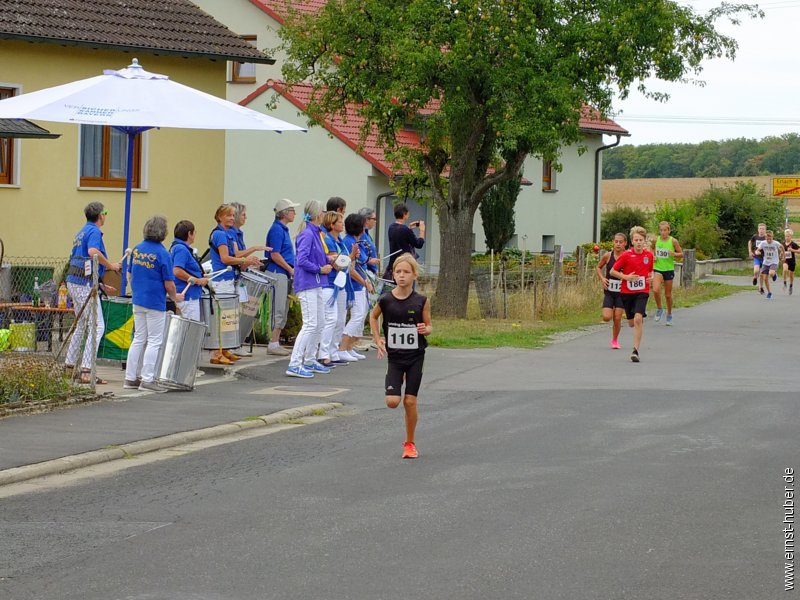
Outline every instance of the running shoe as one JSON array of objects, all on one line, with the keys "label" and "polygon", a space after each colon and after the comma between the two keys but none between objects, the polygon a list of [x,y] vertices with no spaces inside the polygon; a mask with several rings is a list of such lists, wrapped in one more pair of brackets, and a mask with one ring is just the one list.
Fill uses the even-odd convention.
[{"label": "running shoe", "polygon": [[335,366],[344,366],[349,364],[349,362],[345,360],[339,359],[333,359],[335,360],[331,360],[329,364]]},{"label": "running shoe", "polygon": [[634,348],[632,352],[630,357],[631,361],[636,363],[640,362],[640,358],[639,355],[638,350]]},{"label": "running shoe", "polygon": [[285,373],[289,377],[308,378],[313,378],[314,374],[302,367],[288,367]]},{"label": "running shoe", "polygon": [[757,283],[757,277],[754,277],[752,281],[752,285],[756,285]]},{"label": "running shoe", "polygon": [[771,292],[769,292],[766,297],[768,299],[766,300],[771,300],[772,298],[773,297]]},{"label": "running shoe", "polygon": [[354,356],[348,351],[344,351],[340,350],[338,353],[340,359],[344,360],[348,362],[357,362],[359,359],[355,356]]},{"label": "running shoe", "polygon": [[667,315],[666,320],[666,324],[667,326],[671,326],[672,325],[673,317],[672,315]]},{"label": "running shoe", "polygon": [[774,283],[777,279],[777,274],[773,274],[772,279],[772,280]]},{"label": "running shoe", "polygon": [[655,322],[659,322],[661,320],[663,313],[663,309],[659,309],[661,308],[657,309],[656,314],[654,320]]},{"label": "running shoe", "polygon": [[404,448],[402,455],[402,459],[414,459],[418,458],[418,452],[414,443],[412,442],[405,442],[403,446]]},{"label": "running shoe", "polygon": [[317,361],[313,361],[305,364],[304,367],[307,371],[314,373],[327,374],[331,372],[331,368],[326,367]]},{"label": "running shoe", "polygon": [[141,384],[142,383],[140,379],[135,380],[131,380],[125,379],[123,385],[123,389],[138,389]]},{"label": "running shoe", "polygon": [[157,393],[164,393],[169,390],[153,381],[150,382],[142,381],[137,389],[140,391],[149,391]]},{"label": "running shoe", "polygon": [[783,282],[783,287],[785,291],[787,288],[787,282],[785,279]]},{"label": "running shoe", "polygon": [[760,294],[762,294],[762,296],[765,292],[764,288],[762,286],[760,289],[759,287]]},{"label": "running shoe", "polygon": [[621,347],[617,339],[613,339],[611,342],[611,348],[614,349],[621,349]]},{"label": "running shoe", "polygon": [[352,356],[356,357],[359,360],[365,360],[367,356],[358,353],[355,349],[351,349],[349,352]]}]

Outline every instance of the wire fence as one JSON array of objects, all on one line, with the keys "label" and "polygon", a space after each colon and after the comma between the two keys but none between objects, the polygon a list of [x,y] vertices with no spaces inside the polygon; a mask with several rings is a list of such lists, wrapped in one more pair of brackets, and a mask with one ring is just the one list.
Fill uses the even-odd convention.
[{"label": "wire fence", "polygon": [[[94,376],[88,377],[87,372],[93,374],[96,366],[96,355],[89,349],[97,334],[97,309],[99,300],[96,291],[96,279],[91,275],[97,268],[90,259],[80,259],[77,264],[64,257],[3,257],[0,269],[0,401],[9,402],[34,399],[37,394],[53,394],[53,387],[62,379],[68,387],[72,383],[86,383],[94,390]],[[20,372],[37,373],[42,382],[33,377],[29,381],[17,376]],[[71,362],[72,370],[64,368],[66,362]],[[51,380],[47,386],[42,383],[45,379]]]}]

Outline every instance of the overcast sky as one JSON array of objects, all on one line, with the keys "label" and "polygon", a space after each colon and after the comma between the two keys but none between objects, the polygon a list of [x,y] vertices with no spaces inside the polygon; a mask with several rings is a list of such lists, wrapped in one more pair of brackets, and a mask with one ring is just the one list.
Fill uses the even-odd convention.
[{"label": "overcast sky", "polygon": [[[706,140],[719,140],[743,137],[760,139],[767,136],[800,131],[800,0],[766,0],[758,4],[765,14],[763,19],[746,19],[737,27],[721,21],[718,29],[736,38],[739,44],[735,61],[720,59],[706,62],[700,78],[706,81],[705,87],[683,84],[654,83],[652,88],[671,93],[671,98],[666,104],[649,100],[634,91],[626,102],[616,100],[614,120],[631,132],[631,138],[623,138],[623,144],[673,143],[695,143]],[[720,3],[710,0],[693,0],[681,2],[704,12]]]}]

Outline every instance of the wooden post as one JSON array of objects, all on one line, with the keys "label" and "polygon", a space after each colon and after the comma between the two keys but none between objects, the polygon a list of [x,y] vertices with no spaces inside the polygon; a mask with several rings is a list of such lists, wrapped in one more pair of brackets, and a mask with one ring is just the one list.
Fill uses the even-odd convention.
[{"label": "wooden post", "polygon": [[558,289],[559,281],[561,274],[561,244],[554,245],[553,264],[553,273],[552,277],[554,294]]},{"label": "wooden post", "polygon": [[585,279],[586,273],[585,271],[587,266],[586,253],[586,249],[582,246],[578,246],[577,258],[576,273],[576,277],[578,281]]},{"label": "wooden post", "polygon": [[688,288],[692,287],[693,283],[696,265],[695,249],[685,249],[684,252],[681,274],[681,287]]}]

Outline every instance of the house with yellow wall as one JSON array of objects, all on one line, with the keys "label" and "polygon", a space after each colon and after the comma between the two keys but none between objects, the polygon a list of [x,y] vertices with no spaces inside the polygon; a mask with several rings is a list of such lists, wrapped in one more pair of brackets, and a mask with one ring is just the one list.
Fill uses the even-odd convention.
[{"label": "house with yellow wall", "polygon": [[[104,69],[120,69],[129,65],[135,56],[147,71],[168,75],[173,80],[224,99],[228,63],[268,64],[274,61],[188,0],[132,0],[122,3],[111,0],[56,1],[52,0],[0,1],[0,99],[102,74]],[[101,201],[108,211],[104,234],[106,246],[113,261],[121,257],[126,154],[125,136],[107,127],[40,122],[36,123],[59,137],[39,139],[31,132],[23,138],[0,137],[0,202],[3,206],[0,233],[6,256],[64,257],[70,253],[73,236],[84,225],[83,207],[91,201]],[[214,209],[224,200],[225,152],[225,131],[163,129],[146,131],[135,151],[135,172],[131,216],[131,243],[138,243],[144,222],[153,214],[165,214],[171,227],[181,218],[195,222],[199,241],[214,227]]]}]

